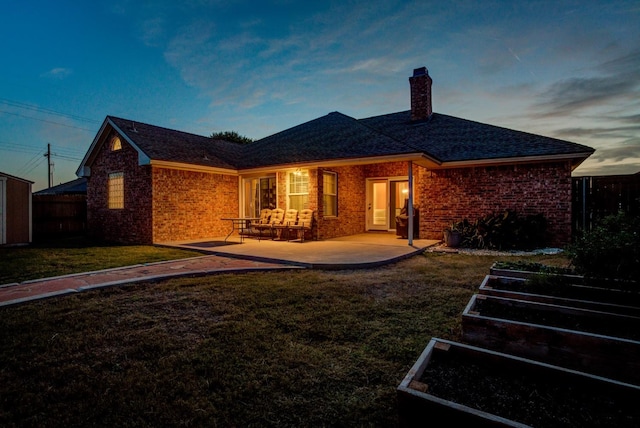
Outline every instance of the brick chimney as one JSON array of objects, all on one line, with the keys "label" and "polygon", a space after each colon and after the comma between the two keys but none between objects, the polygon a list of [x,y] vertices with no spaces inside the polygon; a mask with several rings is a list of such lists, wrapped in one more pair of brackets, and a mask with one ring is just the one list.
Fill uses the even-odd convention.
[{"label": "brick chimney", "polygon": [[427,119],[431,117],[432,113],[432,95],[431,93],[432,81],[425,66],[420,68],[414,69],[413,76],[409,78],[411,93],[411,121]]}]

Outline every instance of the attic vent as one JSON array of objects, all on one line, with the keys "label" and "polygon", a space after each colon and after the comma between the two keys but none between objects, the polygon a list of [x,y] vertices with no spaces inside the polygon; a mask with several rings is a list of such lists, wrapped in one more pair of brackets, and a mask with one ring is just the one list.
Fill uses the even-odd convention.
[{"label": "attic vent", "polygon": [[135,126],[135,123],[133,122],[131,123],[131,127],[130,129],[131,131],[136,133],[138,132]]}]

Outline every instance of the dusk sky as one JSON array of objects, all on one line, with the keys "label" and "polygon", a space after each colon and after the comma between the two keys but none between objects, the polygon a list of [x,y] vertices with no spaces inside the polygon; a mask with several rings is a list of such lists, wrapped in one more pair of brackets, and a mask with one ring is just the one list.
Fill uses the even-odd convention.
[{"label": "dusk sky", "polygon": [[0,171],[34,181],[33,191],[47,187],[46,146],[51,143],[54,166],[54,185],[74,179],[76,170],[107,114],[202,135],[230,129],[255,140],[337,110],[357,119],[410,109],[408,79],[414,68],[426,66],[433,81],[433,108],[435,112],[589,145],[597,150],[573,175],[629,174],[640,171],[640,1],[403,1],[381,0],[357,1],[283,1],[186,0],[34,1],[3,1],[0,23]]}]

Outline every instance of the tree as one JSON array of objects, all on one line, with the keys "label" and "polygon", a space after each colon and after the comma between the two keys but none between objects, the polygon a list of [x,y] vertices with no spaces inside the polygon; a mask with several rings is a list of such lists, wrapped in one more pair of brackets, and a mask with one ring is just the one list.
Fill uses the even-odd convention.
[{"label": "tree", "polygon": [[221,139],[227,141],[234,142],[242,144],[246,144],[251,143],[253,139],[239,134],[235,131],[223,131],[217,132],[212,133],[210,137],[213,139]]}]

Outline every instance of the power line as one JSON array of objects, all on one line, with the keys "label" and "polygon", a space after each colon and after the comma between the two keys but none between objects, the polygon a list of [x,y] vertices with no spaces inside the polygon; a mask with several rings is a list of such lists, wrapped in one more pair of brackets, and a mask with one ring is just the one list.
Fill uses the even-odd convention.
[{"label": "power line", "polygon": [[17,101],[10,100],[5,98],[0,98],[0,102],[15,107],[47,114],[59,116],[68,118],[79,121],[91,123],[100,123],[98,120],[86,118],[81,116],[62,112],[56,110]]},{"label": "power line", "polygon": [[44,119],[34,118],[36,117],[29,116],[14,112],[10,112],[5,110],[0,110],[0,113],[3,113],[12,115],[42,122],[72,128],[89,132],[93,133],[95,130],[80,127],[53,121],[48,120]]},{"label": "power line", "polygon": [[43,153],[39,152],[34,156],[21,167],[16,172],[21,173],[29,168],[34,164],[42,160],[42,157]]},{"label": "power line", "polygon": [[31,167],[31,168],[22,174],[26,175],[30,173],[35,169],[41,165],[46,159],[45,157],[42,157],[39,162]]}]

